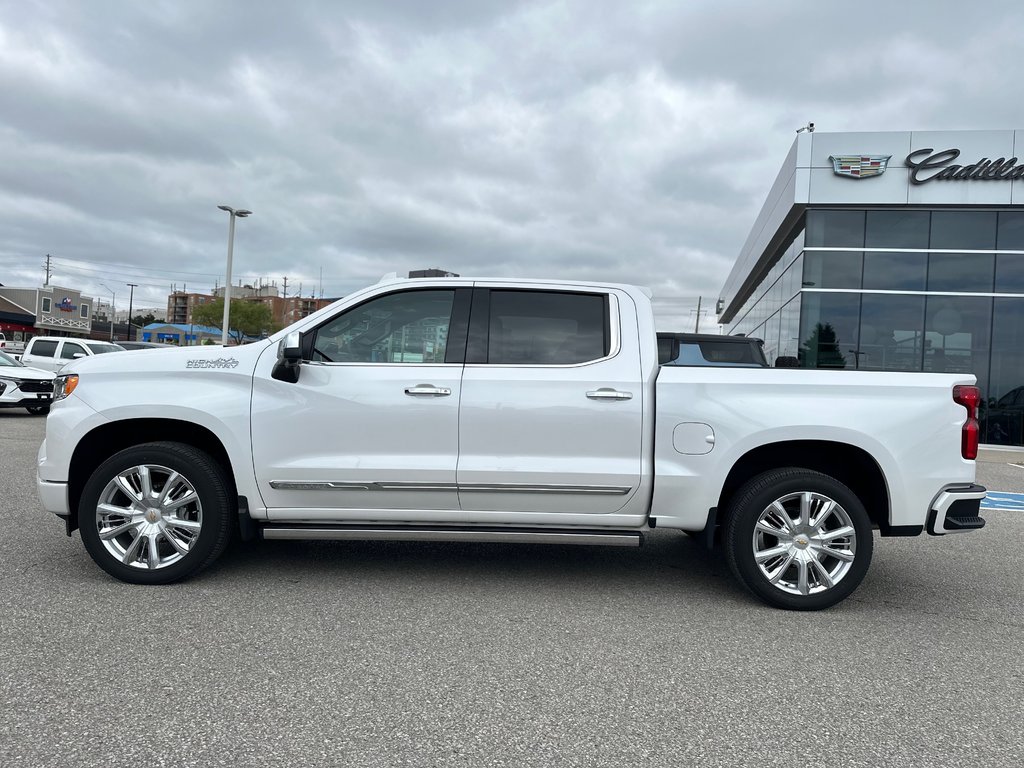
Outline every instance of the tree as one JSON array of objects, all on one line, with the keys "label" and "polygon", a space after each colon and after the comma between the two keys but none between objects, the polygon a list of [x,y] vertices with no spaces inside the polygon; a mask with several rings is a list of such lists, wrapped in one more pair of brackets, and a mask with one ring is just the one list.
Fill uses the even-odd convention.
[{"label": "tree", "polygon": [[808,362],[808,367],[823,368],[846,368],[846,359],[839,346],[836,331],[830,323],[817,323],[810,337],[803,342],[800,357]]},{"label": "tree", "polygon": [[139,327],[143,327],[157,321],[153,313],[149,313],[145,315],[140,314],[136,316],[131,320],[131,324]]},{"label": "tree", "polygon": [[[243,336],[258,336],[276,330],[270,308],[263,303],[234,299],[231,302],[229,336],[238,344],[242,343]],[[211,302],[195,307],[192,313],[192,320],[194,324],[214,327],[222,330],[224,301],[221,297]]]}]

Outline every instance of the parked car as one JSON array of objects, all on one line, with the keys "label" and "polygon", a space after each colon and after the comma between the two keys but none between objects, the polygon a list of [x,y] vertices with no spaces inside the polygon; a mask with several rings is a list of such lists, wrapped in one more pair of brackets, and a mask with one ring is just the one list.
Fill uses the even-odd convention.
[{"label": "parked car", "polygon": [[661,365],[694,366],[751,367],[770,368],[763,349],[763,340],[751,337],[688,333],[657,333],[659,360]]},{"label": "parked car", "polygon": [[21,358],[22,362],[33,367],[56,372],[72,360],[114,352],[125,351],[122,347],[113,343],[70,337],[35,336],[30,340]]},{"label": "parked car", "polygon": [[52,399],[55,374],[51,372],[28,367],[8,354],[0,352],[0,408],[26,408],[30,414],[43,415],[49,412]]},{"label": "parked car", "polygon": [[133,341],[118,341],[117,345],[128,351],[150,349],[167,349],[172,347],[170,345],[158,343]]},{"label": "parked car", "polygon": [[[630,285],[447,278],[390,281],[358,291],[263,341],[237,347],[188,347],[150,355],[102,355],[74,360],[56,379],[55,400],[37,462],[37,486],[44,508],[64,518],[68,533],[79,527],[86,550],[102,569],[126,582],[154,584],[181,580],[217,560],[236,528],[244,538],[526,542],[636,547],[653,527],[696,533],[709,546],[719,539],[733,573],[752,593],[773,606],[806,610],[830,607],[853,592],[869,568],[876,529],[883,536],[947,535],[982,528],[979,506],[987,491],[974,483],[980,394],[973,375],[659,365],[650,293]],[[935,568],[946,568],[955,548],[936,553]]]},{"label": "parked car", "polygon": [[25,350],[25,342],[12,340],[7,338],[4,333],[0,332],[0,352],[3,352],[9,355],[19,355]]}]

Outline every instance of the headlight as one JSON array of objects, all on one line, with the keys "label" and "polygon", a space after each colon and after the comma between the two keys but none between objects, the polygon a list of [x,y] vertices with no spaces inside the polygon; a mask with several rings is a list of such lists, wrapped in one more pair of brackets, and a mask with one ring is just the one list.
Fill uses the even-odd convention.
[{"label": "headlight", "polygon": [[53,401],[55,402],[64,399],[73,393],[78,384],[79,378],[78,374],[67,374],[57,376],[54,381],[54,394]]}]

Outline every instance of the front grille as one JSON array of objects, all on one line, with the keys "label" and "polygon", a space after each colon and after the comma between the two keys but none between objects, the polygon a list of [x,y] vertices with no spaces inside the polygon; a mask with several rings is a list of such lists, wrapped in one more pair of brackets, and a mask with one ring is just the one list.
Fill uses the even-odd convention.
[{"label": "front grille", "polygon": [[22,381],[20,385],[20,390],[25,393],[53,393],[53,385],[52,381]]}]

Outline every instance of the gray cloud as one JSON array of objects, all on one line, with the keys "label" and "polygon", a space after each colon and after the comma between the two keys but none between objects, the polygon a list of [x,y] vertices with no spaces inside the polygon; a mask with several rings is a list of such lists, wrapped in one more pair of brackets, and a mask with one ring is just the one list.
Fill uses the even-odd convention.
[{"label": "gray cloud", "polygon": [[999,128],[1021,125],[1016,93],[1023,15],[1014,2],[966,7],[955,2],[860,3],[855,7],[808,3],[376,2],[342,3],[59,3],[6,5],[0,16],[0,283],[38,282],[43,254],[58,258],[58,279],[103,293],[98,282],[142,282],[140,301],[161,305],[171,282],[209,289],[222,271],[227,226],[217,203],[250,207],[256,215],[238,225],[235,272],[246,278],[289,276],[289,285],[311,292],[322,267],[327,295],[341,295],[387,272],[437,265],[466,274],[527,275],[638,282],[654,286],[666,327],[690,322],[696,295],[716,296],[799,125],[812,118],[824,130]]}]

